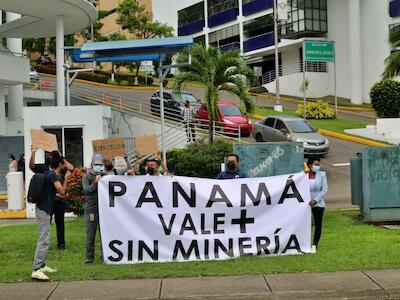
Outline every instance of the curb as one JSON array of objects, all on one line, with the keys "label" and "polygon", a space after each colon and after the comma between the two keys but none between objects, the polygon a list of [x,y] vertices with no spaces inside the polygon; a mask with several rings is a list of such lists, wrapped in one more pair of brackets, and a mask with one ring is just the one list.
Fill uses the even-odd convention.
[{"label": "curb", "polygon": [[[338,105],[338,109],[342,110],[353,111],[363,111],[372,112],[375,110],[372,108],[363,107],[353,106],[346,106]],[[288,102],[292,102],[296,103],[303,104],[303,100],[289,98],[287,97],[282,97],[281,95],[281,100],[287,101]],[[255,94],[251,93],[250,94],[256,95],[256,97],[262,98],[270,100],[274,100],[274,98],[270,96],[254,93]],[[331,104],[329,105],[333,106],[335,105]]]},{"label": "curb", "polygon": [[[153,91],[158,90],[159,87],[155,86],[154,87],[150,86],[123,86],[100,83],[92,81],[84,80],[80,79],[76,79],[75,81],[87,84],[109,88],[118,89],[146,91]],[[50,77],[55,78],[56,76],[52,74],[42,73],[38,73],[41,75]]]},{"label": "curb", "polygon": [[[340,133],[319,129],[318,131],[322,134],[328,136],[352,142],[369,146],[374,147],[390,147],[390,145],[384,143],[371,140],[346,134]],[[261,116],[253,114],[249,114],[249,117],[257,120],[261,120],[265,118]]]},{"label": "curb", "polygon": [[0,219],[26,219],[26,209],[19,211],[4,210],[0,210]]}]

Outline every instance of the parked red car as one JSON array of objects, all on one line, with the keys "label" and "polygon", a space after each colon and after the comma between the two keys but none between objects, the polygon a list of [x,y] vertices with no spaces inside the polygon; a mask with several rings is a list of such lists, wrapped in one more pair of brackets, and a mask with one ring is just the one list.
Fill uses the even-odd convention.
[{"label": "parked red car", "polygon": [[[238,134],[240,126],[240,129],[241,136],[248,136],[252,134],[253,126],[247,116],[241,112],[238,106],[231,102],[221,101],[218,103],[218,107],[220,118],[219,122],[216,127],[216,130],[224,133],[233,135]],[[208,124],[208,113],[205,104],[202,104],[198,111],[198,117],[201,121],[202,124]]]}]

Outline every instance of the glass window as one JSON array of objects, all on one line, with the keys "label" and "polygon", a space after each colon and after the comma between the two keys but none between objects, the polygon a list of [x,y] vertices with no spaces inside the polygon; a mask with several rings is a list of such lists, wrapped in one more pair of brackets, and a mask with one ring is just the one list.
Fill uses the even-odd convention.
[{"label": "glass window", "polygon": [[219,110],[222,115],[225,116],[242,116],[242,112],[240,110],[237,106],[225,105],[221,105],[223,106],[219,106]]},{"label": "glass window", "polygon": [[174,94],[175,98],[178,102],[183,103],[187,100],[191,103],[196,103],[198,102],[197,98],[196,98],[191,94],[185,93],[181,93],[179,94]]},{"label": "glass window", "polygon": [[274,127],[275,119],[276,118],[267,118],[264,123],[264,125],[265,125],[272,128]]},{"label": "glass window", "polygon": [[278,130],[287,130],[286,126],[281,120],[277,120],[276,124],[275,125],[275,129]]},{"label": "glass window", "polygon": [[200,2],[198,3],[193,5],[185,8],[179,11],[178,12],[178,27],[180,27],[187,24],[195,22],[195,21],[204,20],[205,16],[204,11],[204,2]]},{"label": "glass window", "polygon": [[269,15],[264,16],[248,21],[244,22],[243,26],[244,34],[247,39],[258,36],[264,34],[269,33],[274,31],[273,14],[269,14]]},{"label": "glass window", "polygon": [[209,0],[208,3],[208,12],[209,16],[211,16],[230,9],[233,8],[238,7],[238,0]]},{"label": "glass window", "polygon": [[315,129],[310,126],[306,121],[298,120],[294,120],[292,121],[288,121],[286,122],[291,131],[295,133],[310,133],[315,132]]}]

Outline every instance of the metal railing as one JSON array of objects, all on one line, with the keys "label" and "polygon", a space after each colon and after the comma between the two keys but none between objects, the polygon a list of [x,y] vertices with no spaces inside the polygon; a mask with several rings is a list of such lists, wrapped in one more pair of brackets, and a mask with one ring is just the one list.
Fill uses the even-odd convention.
[{"label": "metal railing", "polygon": [[[303,62],[301,61],[296,63],[282,66],[281,64],[279,67],[279,75],[280,77],[292,74],[302,73],[303,71]],[[326,63],[320,62],[306,62],[306,72],[311,72],[324,73],[328,72],[328,67]],[[275,70],[272,70],[267,72],[262,75],[262,84],[267,84],[274,81],[276,78],[276,74]]]},{"label": "metal railing", "polygon": [[[90,88],[86,86],[81,86],[73,84],[70,89],[70,96],[77,99],[94,104],[99,104],[109,106],[115,110],[159,124],[161,124],[160,113],[160,105],[150,103],[150,98],[148,102],[139,101],[135,99],[102,91],[95,88]],[[164,133],[164,145],[167,150],[176,147],[182,147],[191,142],[187,137],[186,127],[190,125],[194,128],[196,139],[208,139],[210,127],[210,124],[208,120],[193,118],[189,124],[184,121],[180,111],[164,106],[164,111],[166,126]],[[233,140],[240,143],[241,139],[243,125],[229,124],[222,122],[212,122],[211,126],[212,134],[214,139],[224,139]],[[135,157],[135,150],[134,139],[126,139],[125,144],[128,154],[129,161],[133,161]],[[48,90],[55,90],[55,81],[51,79],[43,88],[43,82],[40,83],[41,88]],[[159,148],[161,148],[161,134],[156,137],[158,138]]]}]

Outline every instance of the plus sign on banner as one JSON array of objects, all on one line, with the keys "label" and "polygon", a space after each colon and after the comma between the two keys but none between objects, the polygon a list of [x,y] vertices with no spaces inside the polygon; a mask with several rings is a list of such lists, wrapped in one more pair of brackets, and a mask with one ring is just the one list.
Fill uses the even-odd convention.
[{"label": "plus sign on banner", "polygon": [[98,184],[101,237],[104,262],[108,264],[128,264],[144,262],[190,261],[225,259],[249,255],[276,255],[299,254],[310,252],[311,218],[309,183],[307,176],[303,173],[273,177],[220,180],[170,176],[104,176]]},{"label": "plus sign on banner", "polygon": [[277,6],[278,20],[288,20],[288,15],[289,7],[288,0],[277,0]]}]

